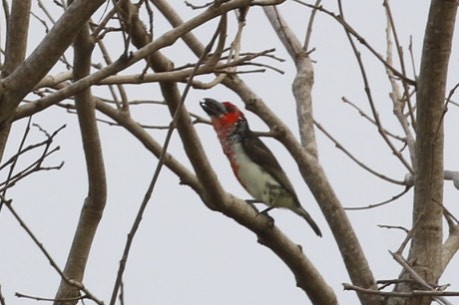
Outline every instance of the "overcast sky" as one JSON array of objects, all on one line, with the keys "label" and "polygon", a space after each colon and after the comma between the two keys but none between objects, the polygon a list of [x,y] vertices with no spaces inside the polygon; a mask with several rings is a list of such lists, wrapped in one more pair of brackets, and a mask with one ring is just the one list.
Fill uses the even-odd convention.
[{"label": "overcast sky", "polygon": [[[178,178],[164,168],[134,243],[125,274],[125,298],[129,304],[199,305],[204,304],[232,305],[237,304],[309,304],[304,292],[296,287],[292,273],[271,251],[257,243],[255,235],[223,215],[210,211],[188,187],[179,185]],[[375,128],[341,100],[343,95],[367,111],[369,107],[357,65],[344,32],[336,21],[320,13],[316,17],[311,45],[316,50],[310,55],[315,62],[314,110],[316,119],[360,159],[387,176],[402,180],[406,172],[384,143]],[[76,116],[60,108],[55,107],[33,117],[33,121],[50,131],[67,124],[54,143],[62,148],[48,162],[50,166],[65,161],[61,171],[40,173],[28,178],[8,193],[16,209],[59,264],[64,266],[87,188],[85,166]],[[108,200],[88,265],[84,283],[96,296],[108,302],[126,237],[158,161],[137,141],[122,128],[99,124],[108,180]],[[290,177],[302,203],[321,227],[324,237],[318,239],[301,218],[289,211],[277,210],[270,212],[276,223],[293,241],[301,245],[305,253],[334,289],[340,304],[354,304],[358,301],[353,292],[343,292],[341,284],[349,279],[332,235],[321,212],[300,175],[294,162],[282,146],[270,139],[265,139]],[[53,298],[60,279],[44,257],[7,210],[3,209],[0,215],[0,284],[8,305],[34,303],[34,301],[14,298],[14,292]],[[291,84],[296,70],[259,7],[249,12],[241,51],[260,51],[276,47],[276,56],[287,59],[285,63],[265,61],[284,71],[283,75],[272,71],[241,76],[265,102],[298,134]],[[361,242],[376,279],[396,279],[401,269],[387,251],[396,251],[405,235],[402,231],[382,229],[377,224],[411,226],[412,191],[404,197],[379,209],[349,212],[349,216]],[[402,191],[402,187],[389,184],[367,173],[353,163],[318,131],[320,159],[335,190],[344,206],[359,206],[383,201]],[[385,16],[381,1],[352,0],[344,2],[347,20],[381,53],[385,53]],[[393,13],[408,62],[408,44],[412,35],[413,50],[418,72],[423,35],[428,9],[428,1],[405,0],[392,3]],[[385,127],[400,135],[401,130],[392,114],[392,106],[388,96],[389,86],[384,68],[361,46],[376,104]],[[245,199],[249,198],[232,174],[210,125],[197,125],[197,130],[220,181],[227,191]],[[458,109],[451,106],[445,120],[445,169],[457,170],[459,149],[457,142]],[[243,103],[227,89],[219,87],[208,91],[192,90],[185,104],[190,111],[205,116],[197,102],[204,97],[232,101],[243,109]],[[291,1],[279,7],[293,30],[303,39],[310,10]],[[132,108],[133,116],[140,122],[153,125],[168,124],[169,117],[161,106],[149,105]],[[127,87],[131,99],[162,99],[156,84]],[[177,66],[196,61],[180,42],[166,50]],[[451,290],[459,291],[459,260],[456,256],[439,282],[451,284]],[[450,182],[445,182],[445,204],[457,217],[457,191]],[[10,156],[16,149],[23,132],[25,121],[14,125],[6,156]],[[455,48],[450,60],[449,89],[458,82],[458,54]],[[175,134],[169,151],[188,166],[179,137]],[[158,37],[171,28],[162,19],[159,12],[155,12],[154,36]],[[29,43],[35,46],[45,31],[32,17],[33,30]],[[186,19],[198,14],[185,6],[182,1],[170,1]],[[253,115],[245,111],[253,130],[267,131],[267,127]],[[206,43],[216,22],[195,32]],[[151,130],[151,134],[157,139],[164,139],[165,130]],[[335,10],[335,1],[323,1],[325,7]],[[122,51],[119,40],[113,42],[112,49]],[[41,135],[34,128],[31,134],[37,139]]]}]

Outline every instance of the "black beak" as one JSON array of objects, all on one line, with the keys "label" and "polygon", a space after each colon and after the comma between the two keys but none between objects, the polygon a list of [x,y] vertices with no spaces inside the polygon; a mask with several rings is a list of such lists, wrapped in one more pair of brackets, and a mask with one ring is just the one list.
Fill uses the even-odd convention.
[{"label": "black beak", "polygon": [[213,99],[209,98],[204,98],[204,100],[200,102],[200,105],[207,114],[212,117],[213,116],[218,116],[222,115],[226,113],[226,110],[223,105],[219,102]]}]

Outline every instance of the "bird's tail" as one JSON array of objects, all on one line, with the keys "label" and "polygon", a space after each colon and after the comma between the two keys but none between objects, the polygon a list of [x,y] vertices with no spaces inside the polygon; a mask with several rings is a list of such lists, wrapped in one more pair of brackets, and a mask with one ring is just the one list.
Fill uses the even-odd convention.
[{"label": "bird's tail", "polygon": [[310,215],[303,207],[299,206],[293,211],[297,214],[305,219],[311,227],[316,234],[320,237],[322,237],[322,234],[318,226],[315,221],[314,221]]}]

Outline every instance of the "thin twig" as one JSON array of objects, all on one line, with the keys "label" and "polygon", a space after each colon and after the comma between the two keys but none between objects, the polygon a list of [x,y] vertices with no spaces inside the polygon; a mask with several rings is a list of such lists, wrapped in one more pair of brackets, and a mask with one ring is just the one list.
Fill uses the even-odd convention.
[{"label": "thin twig", "polygon": [[47,21],[45,21],[33,12],[32,11],[30,12],[33,17],[40,23],[42,24],[45,29],[45,33],[48,33],[50,29],[49,28],[46,22]]},{"label": "thin twig", "polygon": [[[303,48],[307,53],[309,49],[309,45],[312,34],[312,30],[314,21],[317,11],[316,7],[311,10],[310,18],[309,16],[308,24],[306,32],[305,40],[303,46]],[[314,6],[317,7],[321,4],[321,0],[316,0]]]},{"label": "thin twig", "polygon": [[[405,134],[405,140],[408,147],[411,163],[416,164],[415,144],[415,140],[410,128],[407,116],[403,113],[404,105],[408,105],[409,116],[412,122],[415,122],[413,111],[411,105],[410,94],[404,81],[404,97],[401,95],[397,80],[391,70],[387,69],[386,70],[392,90],[389,94],[393,104],[393,112],[400,124]],[[387,49],[386,56],[386,60],[391,66],[393,62],[392,55],[392,36],[396,37],[396,31],[395,31],[392,18],[388,4],[387,3],[386,10],[387,21],[386,36]],[[396,38],[397,48],[401,48],[398,44],[398,38]]]},{"label": "thin twig", "polygon": [[6,302],[1,290],[1,284],[0,286],[0,305],[6,305]]},{"label": "thin twig", "polygon": [[[347,98],[346,97],[342,97],[341,100],[345,103],[349,105],[358,111],[359,115],[360,115],[367,120],[376,126],[378,126],[377,125],[374,119],[372,118],[366,113],[358,106],[351,101]],[[389,136],[395,139],[403,142],[406,143],[406,138],[403,137],[395,134],[391,132],[384,128],[383,127],[383,131]]]},{"label": "thin twig", "polygon": [[[363,293],[370,294],[379,295],[389,297],[399,297],[410,298],[416,296],[430,296],[437,299],[437,298],[449,296],[459,296],[459,292],[449,291],[442,291],[420,290],[415,290],[408,292],[390,292],[377,290],[369,288],[365,288],[353,285],[346,283],[342,283],[344,290],[351,290]],[[440,304],[452,304],[445,300]]]},{"label": "thin twig", "polygon": [[[101,32],[105,31],[107,27],[106,28],[107,23],[111,20],[116,13],[116,9],[114,6],[105,16],[103,20],[96,26],[98,27],[93,28],[92,33],[91,35],[97,39],[95,40],[101,40],[105,34],[102,34],[102,36],[101,36]],[[108,0],[107,2],[107,6],[109,4]]]},{"label": "thin twig", "polygon": [[[10,11],[9,4],[7,0],[2,0],[3,12],[5,17],[5,21],[6,27],[8,27],[8,23],[10,15]],[[5,32],[7,32],[7,28],[6,28]]]},{"label": "thin twig", "polygon": [[435,139],[437,136],[439,131],[442,124],[447,111],[448,111],[448,105],[450,102],[452,97],[459,86],[459,83],[457,83],[450,91],[448,95],[447,99],[444,105],[441,117],[436,128],[435,133]]},{"label": "thin twig", "polygon": [[[26,125],[23,136],[17,150],[17,153],[14,155],[16,156],[13,160],[10,167],[6,180],[5,184],[8,185],[13,175],[13,173],[22,150],[23,150],[24,145],[30,131],[30,126],[32,118],[32,116],[30,116]],[[2,192],[2,196],[6,198],[6,192],[8,188],[5,188]],[[0,201],[0,213],[1,211],[3,201]]]},{"label": "thin twig", "polygon": [[[414,283],[414,281],[410,279],[392,279],[388,280],[377,280],[377,284],[381,284],[382,285],[377,288],[380,290],[381,290],[391,285],[393,285],[401,283]],[[394,228],[396,228],[395,226]],[[404,229],[403,227],[402,229]]]},{"label": "thin twig", "polygon": [[[35,172],[52,169],[60,169],[63,165],[62,161],[60,165],[52,167],[43,167],[42,164],[47,157],[59,150],[59,146],[56,147],[50,150],[53,139],[65,126],[65,125],[58,129],[51,135],[42,129],[39,129],[46,134],[47,139],[41,142],[30,145],[24,148],[24,145],[30,129],[31,118],[30,117],[24,135],[19,146],[16,154],[0,166],[0,170],[1,170],[10,165],[10,169],[6,180],[0,183],[0,186],[4,186],[0,190],[3,197],[6,197],[6,191],[13,186],[19,181],[23,179],[27,176]],[[40,157],[22,170],[14,174],[13,173],[16,166],[17,162],[22,155],[39,147],[44,147]],[[3,204],[0,200],[0,211]]]},{"label": "thin twig", "polygon": [[213,1],[199,5],[195,5],[188,1],[184,1],[185,5],[189,7],[194,10],[206,8],[212,5],[213,3],[214,5],[214,1]]},{"label": "thin twig", "polygon": [[[124,111],[129,111],[129,103],[127,95],[125,90],[122,84],[117,84],[116,87],[121,98],[122,105],[121,108]],[[101,52],[106,63],[107,64],[111,64],[114,62],[113,61],[110,57],[110,55],[102,40],[97,40],[97,44]],[[117,103],[118,108],[120,106],[119,105],[117,97],[111,85],[107,86],[111,92],[114,99]]]},{"label": "thin twig", "polygon": [[82,300],[88,297],[84,295],[82,296],[58,299],[52,298],[48,298],[36,296],[28,295],[19,292],[15,292],[15,296],[18,298],[33,299],[31,300],[40,301],[46,301],[55,302],[57,301],[62,302],[66,302]]},{"label": "thin twig", "polygon": [[[170,128],[170,126],[162,125],[147,125],[139,123],[139,126],[145,129],[164,130],[166,130]],[[106,124],[109,126],[118,126],[123,127],[119,123],[112,121],[107,120],[98,118],[96,118],[96,121]]]},{"label": "thin twig", "polygon": [[384,60],[383,56],[378,53],[353,27],[342,18],[342,14],[337,14],[324,8],[322,5],[318,6],[313,5],[300,0],[292,0],[310,8],[315,9],[326,14],[331,17],[343,26],[344,30],[348,33],[354,37],[372,53],[383,65],[392,70],[397,77],[402,78],[410,85],[416,86],[416,82],[413,80],[408,78],[402,73],[396,69],[392,66],[388,65],[388,63]]},{"label": "thin twig", "polygon": [[122,280],[120,286],[120,290],[119,297],[120,305],[124,305],[125,304],[124,297],[125,293],[124,292],[124,283]]},{"label": "thin twig", "polygon": [[[363,81],[364,85],[364,89],[368,99],[369,104],[379,133],[386,143],[392,152],[400,161],[406,168],[410,173],[414,173],[412,167],[405,159],[402,154],[398,151],[394,145],[390,140],[384,131],[382,124],[379,118],[379,114],[376,108],[371,91],[365,67],[362,60],[361,55],[354,42],[353,37],[354,36],[350,28],[345,27],[345,32],[353,51],[359,67]],[[338,18],[344,22],[344,13],[342,8],[341,1],[338,1],[339,5],[340,17]],[[390,67],[387,64],[386,67]]]},{"label": "thin twig", "polygon": [[409,109],[409,113],[414,130],[416,128],[416,123],[413,110],[411,104],[410,94],[408,86],[411,85],[406,80],[408,79],[405,66],[403,54],[403,50],[399,41],[394,20],[392,14],[388,0],[384,0],[382,5],[386,8],[386,13],[392,34],[393,35],[400,64],[401,72],[405,77],[400,78],[404,89],[404,96]]},{"label": "thin twig", "polygon": [[365,210],[374,208],[382,206],[395,201],[400,198],[410,190],[411,186],[407,186],[402,192],[393,196],[389,199],[378,203],[372,204],[366,206],[354,207],[346,207],[343,209],[348,210],[354,210],[352,211],[361,210]]},{"label": "thin twig", "polygon": [[408,243],[411,239],[413,237],[414,233],[418,226],[420,222],[421,217],[423,216],[423,212],[421,212],[415,222],[412,228],[408,232],[405,238],[402,242],[400,246],[397,250],[396,253],[400,255],[402,255],[403,252]]},{"label": "thin twig", "polygon": [[51,14],[46,7],[42,2],[41,0],[38,0],[38,6],[43,12],[49,20],[53,25],[56,23],[55,19],[53,18]]},{"label": "thin twig", "polygon": [[0,192],[3,192],[5,189],[13,187],[17,182],[21,180],[35,172],[41,171],[52,170],[57,170],[61,169],[64,164],[63,160],[59,165],[54,166],[44,167],[42,165],[43,161],[52,154],[61,148],[57,147],[51,150],[48,150],[48,146],[43,153],[41,157],[25,168],[11,177],[9,181],[5,181],[0,184],[3,188],[0,188]]},{"label": "thin twig", "polygon": [[[405,233],[409,233],[410,230],[402,226],[386,225],[379,225],[377,226],[381,228],[394,229],[398,229],[404,231]],[[399,280],[402,281],[406,281],[404,280]]]},{"label": "thin twig", "polygon": [[424,293],[422,295],[428,295],[433,297],[437,301],[442,304],[448,305],[452,305],[450,302],[443,298],[443,296],[459,296],[459,292],[435,291],[434,287],[425,281],[410,265],[402,256],[400,253],[393,252],[389,251],[392,256],[411,276],[415,280],[417,284],[419,284],[429,291],[421,291]]},{"label": "thin twig", "polygon": [[352,154],[337,140],[319,123],[315,120],[314,121],[314,125],[326,136],[334,143],[336,147],[342,151],[353,161],[362,168],[375,176],[388,182],[400,185],[406,185],[405,181],[399,180],[394,179],[389,177],[374,170],[362,162],[356,157]]},{"label": "thin twig", "polygon": [[447,218],[448,223],[451,227],[452,221],[452,220],[457,224],[459,224],[459,219],[454,216],[445,206],[436,200],[434,200],[434,202],[440,205],[443,211],[445,218]]},{"label": "thin twig", "polygon": [[97,298],[86,288],[85,288],[83,284],[67,278],[63,271],[60,268],[50,254],[39,240],[18,214],[12,206],[12,200],[8,200],[4,197],[0,195],[0,201],[2,201],[20,225],[26,232],[36,245],[41,251],[45,256],[50,264],[60,276],[66,283],[79,289],[84,292],[87,297],[92,300],[99,305],[104,305],[103,301],[102,301]]},{"label": "thin twig", "polygon": [[[117,274],[115,283],[110,301],[110,305],[114,305],[116,301],[121,284],[123,275],[131,247],[136,233],[138,229],[147,205],[153,193],[154,188],[159,177],[159,175],[164,164],[167,151],[177,121],[181,110],[185,101],[185,99],[191,87],[191,82],[195,74],[192,74],[189,79],[189,83],[185,86],[180,103],[177,108],[172,119],[168,132],[164,141],[163,148],[157,165],[150,183],[145,194],[142,202],[130,231],[125,245]],[[221,22],[220,23],[205,50],[199,59],[194,69],[196,71],[197,71],[214,44],[220,31]]]},{"label": "thin twig", "polygon": [[414,76],[415,82],[417,79],[417,74],[415,60],[414,61],[413,44],[412,35],[410,35],[410,37],[408,49],[410,54],[410,58],[411,64],[412,73]]}]

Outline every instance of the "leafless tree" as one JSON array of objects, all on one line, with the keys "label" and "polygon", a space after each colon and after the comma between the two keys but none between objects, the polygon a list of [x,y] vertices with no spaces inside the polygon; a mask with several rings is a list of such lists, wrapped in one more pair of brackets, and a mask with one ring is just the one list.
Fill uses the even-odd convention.
[{"label": "leafless tree", "polygon": [[[419,70],[407,68],[409,59],[399,38],[388,0],[383,1],[387,24],[385,54],[372,46],[346,18],[345,4],[337,0],[337,11],[321,4],[295,0],[296,6],[309,12],[305,40],[301,42],[282,13],[282,0],[215,0],[203,5],[185,1],[193,17],[183,21],[174,7],[176,1],[144,0],[134,3],[129,0],[57,0],[45,3],[39,0],[37,11],[33,12],[31,0],[3,0],[3,24],[6,28],[5,42],[2,46],[0,90],[0,156],[6,176],[1,201],[26,230],[59,275],[61,281],[54,298],[33,297],[20,294],[16,296],[52,301],[56,304],[74,304],[86,298],[100,304],[122,302],[123,275],[136,234],[162,168],[166,167],[199,196],[206,207],[235,220],[235,224],[255,233],[259,242],[278,256],[293,273],[298,287],[304,291],[312,304],[340,304],[334,292],[342,287],[332,287],[298,246],[267,217],[259,214],[251,205],[227,192],[220,183],[207,157],[195,125],[207,123],[206,119],[187,110],[186,100],[190,90],[204,90],[223,85],[241,98],[247,109],[259,117],[270,129],[268,134],[284,146],[294,159],[305,182],[323,213],[334,238],[328,237],[326,243],[336,243],[351,281],[343,287],[355,292],[363,305],[386,304],[449,304],[447,296],[459,296],[459,292],[446,290],[437,283],[459,248],[459,223],[443,202],[443,180],[452,180],[459,189],[459,173],[443,167],[444,137],[443,124],[457,86],[448,92],[446,80],[457,11],[457,0],[431,0]],[[65,266],[59,266],[14,209],[14,198],[9,198],[5,191],[38,170],[59,169],[61,165],[45,167],[42,163],[52,151],[51,144],[57,132],[46,134],[46,140],[32,147],[44,148],[44,152],[32,166],[19,171],[15,165],[28,148],[22,145],[14,157],[6,161],[5,152],[15,122],[29,118],[52,107],[62,107],[78,118],[86,163],[88,190]],[[314,18],[318,15],[329,18],[342,28],[353,51],[370,109],[369,114],[344,96],[343,101],[356,110],[376,128],[380,136],[407,174],[405,179],[397,180],[377,172],[352,153],[314,117],[312,93],[314,80],[313,49]],[[110,300],[103,300],[83,284],[87,261],[107,200],[107,182],[99,130],[101,123],[119,126],[127,131],[158,159],[158,164],[127,238]],[[401,187],[402,192],[386,202],[361,208],[375,208],[404,196],[413,188],[411,224],[398,250],[390,252],[403,271],[393,280],[376,279],[341,201],[325,173],[316,140],[316,131],[320,131],[354,162],[370,174]],[[259,92],[255,92],[244,80],[244,73],[277,68],[257,60],[276,57],[274,51],[243,52],[240,45],[249,10],[262,10],[296,67],[296,75],[292,85],[300,136],[299,141],[288,126],[268,107]],[[166,140],[162,143],[146,131],[159,125],[148,126],[138,123],[132,109],[138,104],[124,87],[128,84],[143,85],[157,83],[163,101],[155,102],[170,111],[170,124],[165,128]],[[396,136],[381,122],[361,50],[369,53],[385,70],[391,86],[390,96],[394,115],[404,134]],[[167,48],[181,39],[196,58],[193,63],[178,67],[168,54]],[[29,36],[37,30],[30,28],[30,18],[37,18],[47,30],[33,52],[27,45]],[[178,161],[169,145],[173,132],[178,132],[191,168]],[[211,37],[198,37],[192,31],[215,20],[219,20]],[[171,29],[162,33],[154,30],[153,23],[159,15],[170,23]],[[449,226],[447,238],[443,241],[443,219]],[[226,41],[229,31],[235,32],[234,40]],[[0,292],[0,303],[6,303]]]}]

